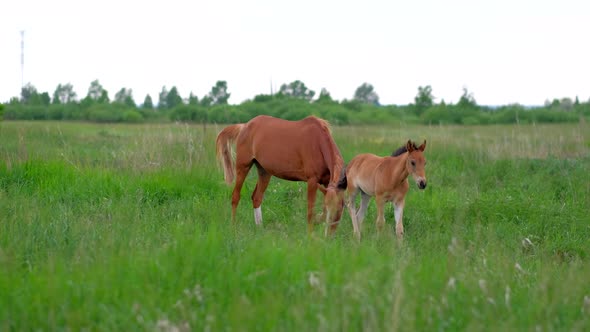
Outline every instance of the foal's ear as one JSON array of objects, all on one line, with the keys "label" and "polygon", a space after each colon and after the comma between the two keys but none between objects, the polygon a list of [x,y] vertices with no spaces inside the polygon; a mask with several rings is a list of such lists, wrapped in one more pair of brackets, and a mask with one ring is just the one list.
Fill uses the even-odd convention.
[{"label": "foal's ear", "polygon": [[414,145],[411,140],[408,140],[407,144],[406,142],[406,149],[408,153],[410,153],[414,151]]},{"label": "foal's ear", "polygon": [[423,152],[425,150],[426,146],[426,140],[424,140],[424,142],[418,147],[418,151],[419,150]]},{"label": "foal's ear", "polygon": [[337,189],[342,190],[346,189],[347,188],[347,184],[346,169],[344,166],[341,171],[340,179],[339,180],[337,184]]}]

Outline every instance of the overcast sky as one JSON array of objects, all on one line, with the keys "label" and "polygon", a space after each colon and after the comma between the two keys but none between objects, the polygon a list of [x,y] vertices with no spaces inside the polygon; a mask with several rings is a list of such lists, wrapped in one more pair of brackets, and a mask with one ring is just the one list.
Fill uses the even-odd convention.
[{"label": "overcast sky", "polygon": [[431,85],[437,101],[457,102],[464,86],[471,91],[479,104],[494,105],[513,103],[540,105],[547,99],[578,96],[583,102],[590,98],[590,0],[491,0],[345,1],[300,0],[296,1],[262,0],[150,1],[100,0],[3,0],[0,7],[0,103],[20,94],[21,82],[21,30],[25,30],[24,45],[24,82],[30,82],[41,92],[52,94],[58,84],[72,83],[79,98],[86,95],[91,81],[98,79],[111,97],[122,87],[131,88],[136,102],[141,103],[149,93],[156,103],[162,87],[176,86],[185,99],[191,91],[200,98],[208,93],[217,80],[226,80],[231,94],[230,103],[237,104],[258,94],[270,92],[271,84],[277,89],[284,83],[300,80],[317,94],[325,87],[335,100],[351,99],[357,87],[366,82],[373,85],[383,104],[405,104],[413,102],[418,86]]}]

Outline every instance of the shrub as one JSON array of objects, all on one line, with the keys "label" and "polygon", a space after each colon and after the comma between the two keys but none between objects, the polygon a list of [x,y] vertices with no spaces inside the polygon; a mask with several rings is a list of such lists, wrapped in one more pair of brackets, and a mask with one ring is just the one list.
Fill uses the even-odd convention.
[{"label": "shrub", "polygon": [[124,112],[122,117],[122,121],[129,123],[139,123],[143,121],[143,117],[142,114],[135,110],[128,110]]}]

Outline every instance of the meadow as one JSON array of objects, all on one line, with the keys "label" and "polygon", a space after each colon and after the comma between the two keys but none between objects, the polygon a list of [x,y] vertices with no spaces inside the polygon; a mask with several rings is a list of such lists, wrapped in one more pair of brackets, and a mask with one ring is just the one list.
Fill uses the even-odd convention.
[{"label": "meadow", "polygon": [[404,212],[405,239],[401,242],[394,236],[393,209],[387,206],[385,232],[375,230],[375,205],[371,200],[361,242],[355,241],[347,211],[333,239],[323,237],[324,225],[316,225],[313,235],[307,235],[305,184],[272,179],[262,206],[264,225],[256,228],[250,198],[257,177],[252,170],[243,190],[236,224],[230,223],[230,188],[223,181],[223,175],[215,160],[215,135],[224,126],[179,124],[94,124],[75,122],[0,122],[0,331],[58,330],[127,331],[434,331],[438,330],[499,331],[503,330],[588,331],[590,323],[590,123],[540,125],[442,126],[410,125],[333,127],[333,135],[346,161],[364,151],[386,156],[409,139],[429,140],[426,148],[428,187],[422,192],[412,183]]}]

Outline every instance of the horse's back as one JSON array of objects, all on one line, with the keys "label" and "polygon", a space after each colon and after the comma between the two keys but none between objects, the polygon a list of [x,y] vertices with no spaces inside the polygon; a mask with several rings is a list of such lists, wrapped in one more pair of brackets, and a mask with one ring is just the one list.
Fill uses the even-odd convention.
[{"label": "horse's back", "polygon": [[241,134],[240,140],[243,146],[243,153],[256,160],[268,172],[278,177],[290,180],[304,180],[314,174],[321,177],[330,166],[325,164],[325,159],[319,146],[323,144],[336,148],[326,122],[315,117],[310,117],[297,121],[289,121],[264,115],[253,118],[247,123]]},{"label": "horse's back", "polygon": [[314,116],[310,116],[298,121],[291,121],[264,115],[259,115],[249,121],[246,125],[251,131],[251,135],[268,137],[281,136],[292,134],[296,134],[301,137],[303,133],[309,134],[329,132],[327,122]]}]

